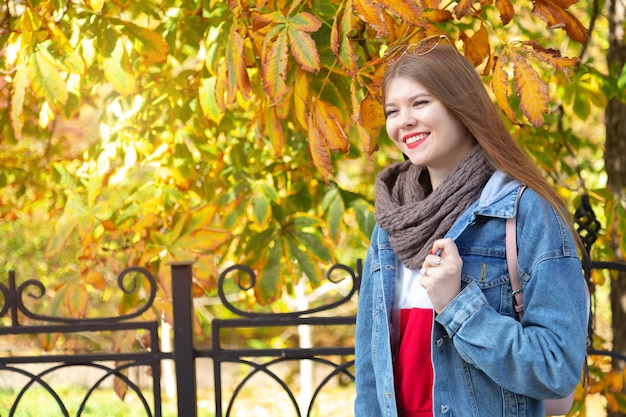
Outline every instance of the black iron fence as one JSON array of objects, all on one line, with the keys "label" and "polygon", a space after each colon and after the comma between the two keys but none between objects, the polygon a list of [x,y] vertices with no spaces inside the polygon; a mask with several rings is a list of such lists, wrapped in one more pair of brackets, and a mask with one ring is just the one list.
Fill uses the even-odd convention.
[{"label": "black iron fence", "polygon": [[[215,417],[230,416],[240,393],[256,374],[264,374],[284,391],[297,417],[312,415],[319,395],[332,379],[343,378],[353,382],[354,346],[275,348],[234,348],[224,345],[223,331],[231,329],[310,326],[355,326],[355,315],[337,315],[336,310],[350,301],[359,289],[362,263],[358,262],[355,270],[344,265],[335,265],[328,271],[327,278],[335,283],[339,274],[342,281],[350,280],[348,288],[336,301],[302,311],[282,313],[262,313],[243,310],[230,302],[225,290],[226,282],[246,283],[240,290],[253,288],[257,278],[251,269],[243,265],[231,266],[220,275],[217,288],[221,303],[235,316],[227,319],[217,317],[211,321],[211,348],[196,350],[193,337],[194,309],[192,291],[192,263],[180,262],[171,265],[173,320],[173,348],[171,352],[161,352],[159,341],[159,320],[142,320],[142,315],[153,307],[158,285],[148,270],[134,267],[125,270],[118,276],[118,286],[126,295],[141,290],[144,302],[131,313],[118,316],[95,318],[52,317],[34,312],[25,300],[43,298],[47,288],[39,281],[30,279],[18,284],[14,272],[9,272],[8,282],[0,284],[0,295],[3,299],[0,310],[0,319],[5,319],[5,326],[0,328],[0,336],[24,337],[30,335],[107,333],[130,331],[140,332],[148,347],[141,351],[92,353],[40,354],[29,355],[19,351],[0,358],[0,382],[7,373],[20,374],[26,382],[14,388],[15,396],[7,416],[17,416],[29,390],[35,387],[42,389],[52,398],[63,416],[83,416],[95,391],[113,379],[136,395],[146,416],[162,417],[161,370],[163,361],[174,361],[177,393],[177,416],[182,417],[198,417],[197,359],[208,358],[212,361]],[[100,376],[86,391],[75,412],[70,412],[61,396],[46,377],[61,369],[84,367],[99,370]],[[275,366],[288,362],[310,360],[328,371],[315,386],[307,404],[300,404],[290,384],[274,370]],[[596,239],[599,226],[587,199],[585,197],[575,216],[579,234],[587,251]],[[237,364],[246,369],[227,396],[224,392],[223,366],[227,364]],[[626,272],[626,264],[584,260],[585,278],[591,283],[592,270],[605,269]],[[147,389],[129,376],[129,371],[136,368],[149,369],[150,380]],[[590,348],[590,355],[607,355],[626,362],[626,356],[616,352]],[[245,279],[228,280],[232,274],[244,275]],[[25,369],[28,364],[40,364],[36,371]],[[593,307],[589,333],[593,335]],[[149,284],[139,286],[140,279]],[[21,319],[28,319],[28,324],[23,324]]]}]

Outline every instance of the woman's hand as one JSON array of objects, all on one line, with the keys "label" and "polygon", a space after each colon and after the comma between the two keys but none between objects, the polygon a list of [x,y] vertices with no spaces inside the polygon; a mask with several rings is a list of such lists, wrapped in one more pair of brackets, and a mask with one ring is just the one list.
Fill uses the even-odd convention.
[{"label": "woman's hand", "polygon": [[420,283],[426,290],[436,312],[440,313],[447,305],[461,290],[461,273],[463,262],[458,252],[457,246],[452,239],[447,238],[435,241],[429,255],[426,258],[420,271],[421,277]]}]

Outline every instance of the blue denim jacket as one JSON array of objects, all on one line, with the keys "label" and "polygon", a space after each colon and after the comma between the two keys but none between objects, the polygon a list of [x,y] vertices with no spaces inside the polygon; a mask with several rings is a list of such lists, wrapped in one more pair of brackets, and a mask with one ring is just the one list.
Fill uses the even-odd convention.
[{"label": "blue denim jacket", "polygon": [[[576,246],[568,228],[550,205],[530,188],[522,194],[517,215],[518,268],[524,296],[525,313],[522,322],[517,321],[513,306],[505,249],[505,219],[516,215],[515,203],[520,183],[497,171],[488,182],[479,199],[462,214],[446,236],[454,239],[463,260],[461,292],[435,318],[432,330],[432,360],[434,371],[433,416],[544,417],[543,399],[564,397],[573,391],[580,379],[585,355],[587,329],[586,290]],[[387,233],[376,225],[364,265],[356,323],[356,417],[381,416],[392,417],[397,415],[390,341],[390,322],[395,282],[400,271],[400,262],[390,245]]]}]

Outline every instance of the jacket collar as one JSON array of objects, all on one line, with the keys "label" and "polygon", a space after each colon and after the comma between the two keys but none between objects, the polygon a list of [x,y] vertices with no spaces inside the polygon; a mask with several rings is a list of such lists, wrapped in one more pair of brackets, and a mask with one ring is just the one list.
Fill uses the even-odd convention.
[{"label": "jacket collar", "polygon": [[499,170],[494,173],[485,186],[478,200],[469,207],[459,218],[445,236],[455,239],[459,236],[468,225],[474,222],[477,216],[484,216],[504,218],[510,218],[516,216],[516,203],[517,195],[522,183]]}]

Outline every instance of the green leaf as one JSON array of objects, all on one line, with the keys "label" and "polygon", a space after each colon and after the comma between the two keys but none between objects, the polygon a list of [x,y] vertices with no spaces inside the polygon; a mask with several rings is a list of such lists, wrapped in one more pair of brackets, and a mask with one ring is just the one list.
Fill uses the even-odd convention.
[{"label": "green leaf", "polygon": [[332,258],[331,251],[329,247],[324,241],[320,235],[316,234],[308,233],[296,232],[294,237],[300,246],[304,247],[307,252],[308,253],[319,261],[326,262],[331,262]]},{"label": "green leaf", "polygon": [[261,193],[254,196],[252,200],[253,207],[254,219],[258,225],[265,225],[270,220],[271,216],[270,203],[266,196]]},{"label": "green leaf", "polygon": [[295,59],[302,67],[304,69],[310,72],[314,72],[320,68],[320,59],[315,42],[308,33],[290,28],[288,30],[289,40],[292,53]]},{"label": "green leaf", "polygon": [[262,305],[266,305],[278,299],[282,291],[283,278],[281,272],[281,266],[282,244],[281,240],[276,240],[269,248],[266,252],[267,254],[265,261],[255,287],[255,294],[257,299]]},{"label": "green leaf", "polygon": [[30,82],[33,89],[37,96],[45,100],[54,107],[58,108],[67,101],[68,95],[66,85],[59,72],[59,66],[50,61],[53,58],[41,51],[37,51],[30,56],[28,64]]},{"label": "green leaf", "polygon": [[131,67],[127,53],[124,47],[124,38],[118,38],[111,56],[104,58],[104,73],[106,78],[116,90],[119,94],[129,95],[135,90],[135,76]]},{"label": "green leaf", "polygon": [[209,118],[213,123],[219,124],[224,116],[224,112],[217,103],[215,90],[217,81],[215,77],[208,78],[202,78],[200,81],[200,85],[198,91],[200,106],[205,117]]}]

